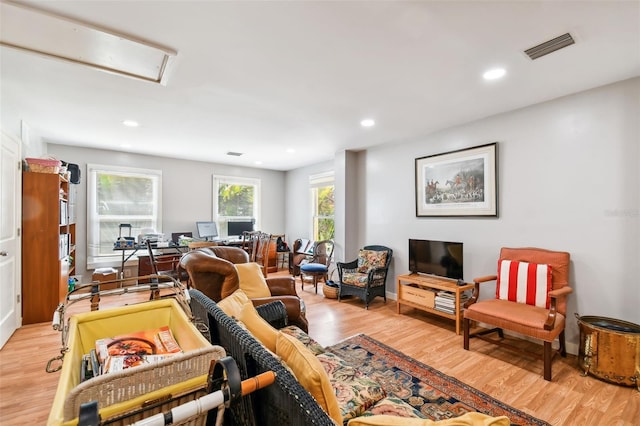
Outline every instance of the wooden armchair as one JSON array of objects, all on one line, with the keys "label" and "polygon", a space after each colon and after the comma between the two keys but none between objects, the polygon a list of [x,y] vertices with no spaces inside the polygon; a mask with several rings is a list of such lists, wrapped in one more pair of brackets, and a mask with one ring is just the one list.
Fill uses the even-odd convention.
[{"label": "wooden armchair", "polygon": [[[498,265],[498,274],[474,279],[475,287],[473,295],[465,305],[463,324],[464,333],[463,348],[469,350],[469,337],[477,337],[483,340],[513,349],[518,349],[499,340],[491,339],[485,335],[497,331],[500,338],[504,338],[503,329],[543,341],[544,380],[551,381],[552,344],[555,339],[559,339],[559,351],[562,357],[566,356],[565,337],[566,307],[566,296],[573,291],[568,285],[570,260],[570,253],[534,248],[502,248]],[[494,298],[478,301],[480,283],[497,280]],[[470,333],[470,321],[493,325],[493,329]]]},{"label": "wooden armchair", "polygon": [[250,256],[250,261],[258,263],[260,266],[265,279],[268,275],[268,271],[269,249],[271,242],[271,234],[259,232],[253,246]]},{"label": "wooden armchair", "polygon": [[329,267],[332,261],[332,258],[335,245],[333,240],[324,240],[322,241],[318,241],[313,244],[313,254],[311,259],[307,262],[301,263],[300,268],[301,289],[303,289],[305,282],[311,282],[314,286],[314,290],[317,294],[317,289],[318,279],[322,279],[326,282],[328,275]]},{"label": "wooden armchair", "polygon": [[340,301],[343,296],[354,295],[365,301],[365,309],[367,309],[370,302],[377,296],[382,296],[386,303],[386,280],[393,252],[389,247],[378,245],[370,245],[364,247],[360,251],[357,259],[350,262],[344,263],[338,262],[337,265],[339,277],[339,285],[338,300]]},{"label": "wooden armchair", "polygon": [[154,255],[152,244],[148,239],[146,245],[153,274],[158,275],[169,276],[177,280],[181,280],[181,275],[179,269],[179,263],[180,257],[174,254],[164,255]]}]

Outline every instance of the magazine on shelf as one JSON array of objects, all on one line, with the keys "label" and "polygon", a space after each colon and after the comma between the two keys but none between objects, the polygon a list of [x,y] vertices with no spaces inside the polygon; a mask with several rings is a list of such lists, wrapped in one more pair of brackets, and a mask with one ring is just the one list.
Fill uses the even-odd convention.
[{"label": "magazine on shelf", "polygon": [[[95,349],[102,373],[118,371],[136,366],[156,363],[174,354],[183,352],[171,332],[168,326],[157,328],[97,340],[95,344]],[[94,376],[96,375],[94,366]]]}]

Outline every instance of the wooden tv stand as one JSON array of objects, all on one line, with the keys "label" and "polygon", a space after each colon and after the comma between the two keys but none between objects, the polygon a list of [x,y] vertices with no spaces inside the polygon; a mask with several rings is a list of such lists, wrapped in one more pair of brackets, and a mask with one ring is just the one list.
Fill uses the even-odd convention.
[{"label": "wooden tv stand", "polygon": [[[397,300],[397,313],[401,314],[401,305],[406,305],[415,308],[443,317],[455,320],[456,324],[456,333],[461,334],[462,307],[460,305],[460,296],[463,291],[474,288],[474,284],[469,284],[459,285],[454,281],[450,279],[414,274],[405,274],[397,277],[397,287],[398,291]],[[437,290],[449,291],[455,293],[455,313],[451,314],[435,309],[435,296]]]}]

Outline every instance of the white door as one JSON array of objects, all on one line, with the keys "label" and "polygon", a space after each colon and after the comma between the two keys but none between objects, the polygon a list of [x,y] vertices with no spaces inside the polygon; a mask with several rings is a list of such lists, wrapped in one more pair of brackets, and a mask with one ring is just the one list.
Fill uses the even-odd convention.
[{"label": "white door", "polygon": [[21,225],[21,155],[19,142],[1,132],[0,165],[0,312],[0,348],[2,348],[12,334],[21,324],[21,249],[19,229]]}]

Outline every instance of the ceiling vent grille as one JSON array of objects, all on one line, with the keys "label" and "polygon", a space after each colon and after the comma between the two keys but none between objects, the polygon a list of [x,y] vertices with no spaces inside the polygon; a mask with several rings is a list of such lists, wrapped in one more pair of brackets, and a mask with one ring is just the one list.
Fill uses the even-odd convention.
[{"label": "ceiling vent grille", "polygon": [[525,53],[533,60],[541,57],[573,44],[575,44],[575,41],[569,32],[560,36],[531,48],[525,50]]},{"label": "ceiling vent grille", "polygon": [[239,152],[235,152],[229,151],[231,152],[227,152],[226,155],[233,156],[234,156],[238,157],[243,155],[244,154]]}]

